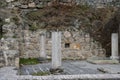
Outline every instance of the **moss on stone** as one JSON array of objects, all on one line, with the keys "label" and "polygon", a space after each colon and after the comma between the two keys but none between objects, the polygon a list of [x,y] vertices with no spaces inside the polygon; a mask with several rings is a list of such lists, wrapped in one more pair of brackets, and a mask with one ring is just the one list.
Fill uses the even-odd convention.
[{"label": "moss on stone", "polygon": [[48,71],[43,71],[45,72],[39,72],[31,74],[34,76],[41,76],[50,75],[50,72]]},{"label": "moss on stone", "polygon": [[12,17],[12,21],[16,24],[19,24],[19,20],[20,21],[18,17],[17,16],[13,16],[15,17]]},{"label": "moss on stone", "polygon": [[7,3],[3,0],[1,0],[0,3],[0,8],[7,6]]},{"label": "moss on stone", "polygon": [[4,20],[0,18],[0,40],[2,38],[4,33],[3,32],[2,26],[6,23],[3,21]]},{"label": "moss on stone", "polygon": [[0,39],[3,37],[0,33]]}]

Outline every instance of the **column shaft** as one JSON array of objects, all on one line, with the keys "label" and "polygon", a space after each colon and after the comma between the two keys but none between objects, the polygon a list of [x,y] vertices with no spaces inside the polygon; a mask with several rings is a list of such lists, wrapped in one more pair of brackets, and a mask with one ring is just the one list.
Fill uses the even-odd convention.
[{"label": "column shaft", "polygon": [[45,44],[46,38],[45,34],[41,34],[40,37],[40,49],[41,47],[40,52],[40,57],[46,58],[46,57]]},{"label": "column shaft", "polygon": [[118,50],[118,33],[112,33],[111,42],[112,42],[111,45],[112,43],[111,47],[112,45],[111,49],[112,51],[111,58],[114,59],[119,59]]},{"label": "column shaft", "polygon": [[53,69],[57,69],[57,68],[61,67],[61,32],[52,32],[52,67]]}]

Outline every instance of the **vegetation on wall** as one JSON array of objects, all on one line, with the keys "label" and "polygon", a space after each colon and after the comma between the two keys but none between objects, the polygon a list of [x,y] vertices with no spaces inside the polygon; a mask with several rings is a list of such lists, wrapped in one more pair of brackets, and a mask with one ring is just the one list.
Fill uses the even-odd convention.
[{"label": "vegetation on wall", "polygon": [[15,24],[19,24],[19,18],[17,16],[13,16],[11,19]]},{"label": "vegetation on wall", "polygon": [[3,31],[2,27],[4,23],[4,22],[0,17],[0,40],[3,36]]},{"label": "vegetation on wall", "polygon": [[[79,25],[79,30],[80,28],[84,28],[88,27],[87,28],[92,26],[93,28],[92,23],[96,20],[97,20],[103,24],[105,24],[110,18],[114,11],[114,9],[113,8],[109,8],[95,9],[87,5],[81,5],[72,7],[74,6],[56,5],[55,6],[43,8],[44,9],[40,9],[36,11],[32,11],[26,14],[27,19],[28,23],[32,25],[32,23],[33,25],[35,21],[37,23],[35,27],[34,25],[35,29],[37,25],[37,29],[41,28],[50,29],[48,30],[55,29],[56,29],[57,26],[57,29],[61,30],[65,30],[66,29],[70,27],[68,26],[75,26],[74,21],[77,20],[80,22],[82,22],[81,25],[80,27]],[[43,21],[45,25],[40,26]],[[34,27],[32,26],[29,28]]]},{"label": "vegetation on wall", "polygon": [[36,22],[35,21],[32,25],[31,24],[29,29],[32,31],[35,31],[39,28],[36,26]]},{"label": "vegetation on wall", "polygon": [[[103,44],[102,45],[107,51],[107,52],[109,55],[111,50],[110,45],[110,39],[111,35],[109,35],[113,32],[116,32],[118,25],[117,26],[118,22],[117,23],[114,17],[113,19],[113,17],[116,12],[116,8],[112,7],[98,8],[92,8],[91,6],[85,5],[73,6],[53,5],[53,6],[40,9],[36,11],[27,13],[26,17],[29,24],[34,24],[32,23],[37,22],[36,26],[34,27],[37,29],[43,28],[49,30],[53,30],[57,29],[62,30],[66,30],[71,29],[72,31],[75,27],[78,30],[82,29],[84,31],[90,34],[92,38],[93,36],[94,40],[98,41]],[[42,23],[40,22],[44,22],[46,24],[43,26],[38,26]],[[114,24],[110,27],[108,25],[109,23]],[[79,27],[76,27],[77,24],[78,23],[80,23]],[[77,22],[76,24],[75,22],[77,19]],[[109,31],[114,29],[114,31]],[[117,27],[115,29],[114,25],[115,26]],[[106,35],[106,36],[104,35],[105,33]]]},{"label": "vegetation on wall", "polygon": [[6,6],[8,4],[4,1],[6,0],[0,0],[0,8],[2,8]]},{"label": "vegetation on wall", "polygon": [[[27,14],[26,13],[27,20],[30,25],[34,24],[36,21],[37,25],[36,23],[38,29],[42,28],[51,29],[58,27],[56,28],[59,29],[57,28],[61,29],[65,30],[62,28],[67,28],[69,26],[73,25],[73,21],[78,17],[80,16],[78,15],[85,14],[82,12],[89,10],[89,7],[84,5],[80,6],[77,6],[73,7],[69,6],[55,5],[56,6],[49,7],[43,8],[45,9],[40,9],[36,11],[32,11]],[[33,29],[33,26],[30,26],[30,28],[32,27]],[[79,14],[76,14],[77,13]]]}]

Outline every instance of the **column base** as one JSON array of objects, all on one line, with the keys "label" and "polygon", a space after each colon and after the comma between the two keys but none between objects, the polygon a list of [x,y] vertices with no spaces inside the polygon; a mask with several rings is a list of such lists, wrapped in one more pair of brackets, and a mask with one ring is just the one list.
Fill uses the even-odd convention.
[{"label": "column base", "polygon": [[47,61],[47,59],[42,57],[39,57],[38,60],[40,63],[43,63]]},{"label": "column base", "polygon": [[52,74],[56,74],[65,72],[64,71],[64,69],[60,68],[55,68],[57,69],[50,68],[51,75]]},{"label": "column base", "polygon": [[119,56],[111,56],[110,58],[114,60],[118,60],[119,58]]}]

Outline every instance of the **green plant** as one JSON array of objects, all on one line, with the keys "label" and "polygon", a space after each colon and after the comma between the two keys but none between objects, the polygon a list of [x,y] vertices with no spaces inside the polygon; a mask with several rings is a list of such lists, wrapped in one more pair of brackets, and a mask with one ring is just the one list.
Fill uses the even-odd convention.
[{"label": "green plant", "polygon": [[78,10],[85,11],[90,9],[92,7],[86,4],[84,5],[77,5],[74,10]]},{"label": "green plant", "polygon": [[32,65],[40,63],[39,62],[37,59],[38,58],[30,58],[26,59],[24,58],[20,58],[20,66],[21,64],[26,65]]},{"label": "green plant", "polygon": [[32,31],[36,31],[38,28],[37,24],[38,23],[34,22],[33,23],[30,27],[29,29]]},{"label": "green plant", "polygon": [[17,38],[16,34],[15,36],[14,34],[13,38]]},{"label": "green plant", "polygon": [[12,21],[16,23],[14,24],[18,24],[20,20],[19,19],[17,16],[13,16],[15,17],[12,17]]},{"label": "green plant", "polygon": [[0,33],[0,39],[3,37]]},{"label": "green plant", "polygon": [[43,71],[45,72],[39,72],[31,74],[34,76],[41,76],[50,75],[50,72],[48,71]]},{"label": "green plant", "polygon": [[3,24],[5,24],[5,22],[3,21],[4,20],[0,18],[0,40],[2,38],[4,33],[3,32],[3,27],[2,29]]},{"label": "green plant", "polygon": [[3,7],[4,7],[8,4],[7,3],[1,0],[0,3],[0,8]]},{"label": "green plant", "polygon": [[46,14],[46,12],[44,11],[39,10],[37,11],[33,11],[27,14],[26,16],[31,20],[38,20]]}]

